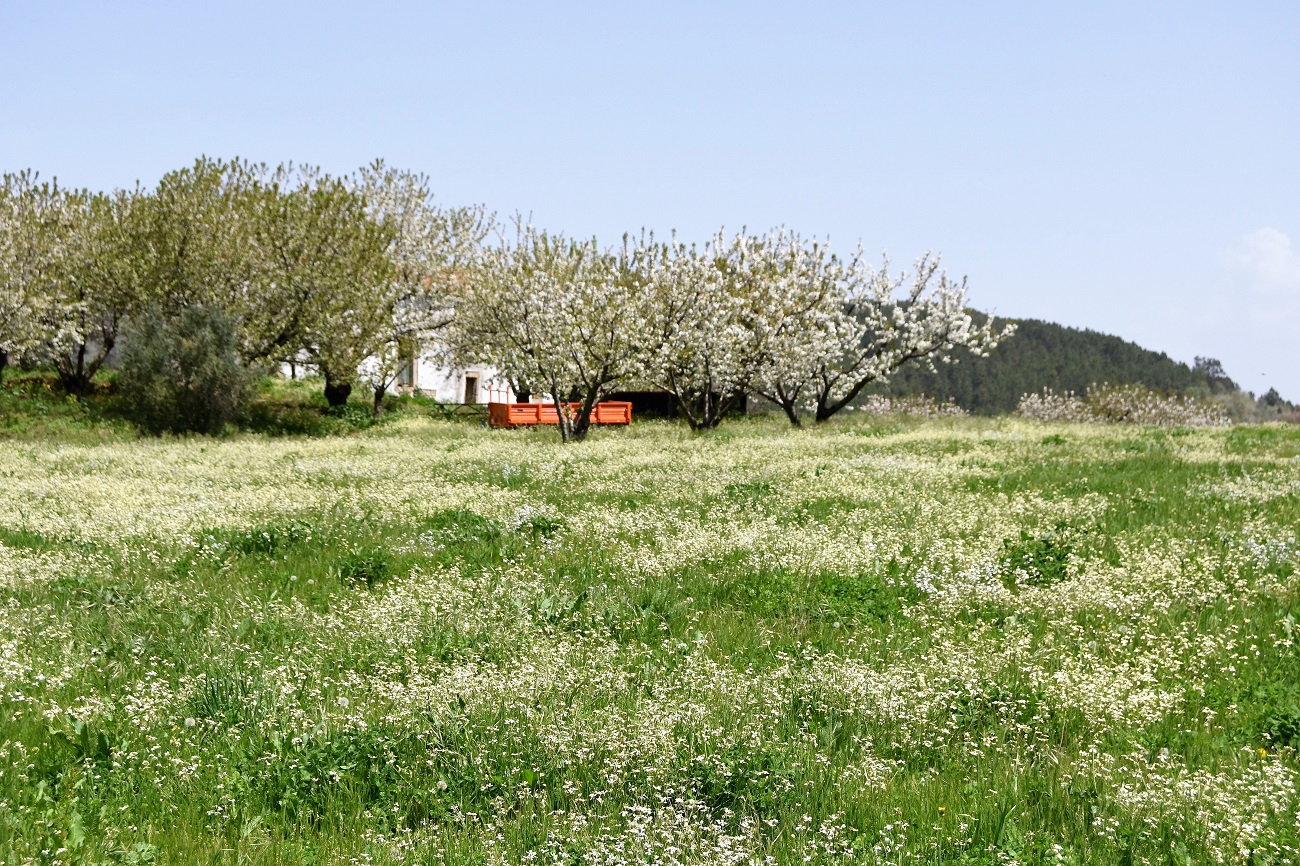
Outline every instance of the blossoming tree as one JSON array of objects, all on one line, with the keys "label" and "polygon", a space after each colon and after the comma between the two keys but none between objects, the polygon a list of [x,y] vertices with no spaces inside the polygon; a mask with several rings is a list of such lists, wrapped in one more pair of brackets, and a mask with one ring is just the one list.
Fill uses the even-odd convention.
[{"label": "blossoming tree", "polygon": [[55,369],[66,393],[83,397],[116,344],[124,319],[140,309],[144,294],[138,249],[141,242],[140,222],[142,195],[138,190],[93,195],[85,191],[65,189],[54,182],[41,183],[33,172],[4,176],[0,221],[0,350],[7,355],[34,354],[47,359]]},{"label": "blossoming tree", "polygon": [[957,348],[984,355],[1015,331],[1012,324],[995,331],[992,319],[976,326],[966,307],[967,280],[953,281],[940,268],[940,258],[927,253],[916,261],[914,275],[890,275],[888,259],[878,271],[866,264],[860,249],[848,260],[839,260],[823,245],[804,246],[795,240],[779,262],[790,291],[809,302],[795,317],[799,325],[789,330],[799,338],[783,340],[755,379],[755,390],[782,408],[794,425],[800,424],[800,410],[811,409],[816,422],[824,422],[851,404],[870,383],[884,381],[904,364],[949,362]]},{"label": "blossoming tree", "polygon": [[557,407],[560,437],[565,442],[585,440],[596,403],[637,374],[645,294],[636,268],[628,266],[627,255],[601,251],[594,242],[581,243],[519,223],[515,243],[489,247],[455,293],[455,316],[448,333],[448,354],[455,361],[487,363],[503,371],[511,381],[528,383],[544,391]]},{"label": "blossoming tree", "polygon": [[251,295],[275,299],[275,306],[255,321],[261,331],[251,336],[255,351],[264,357],[301,352],[325,377],[325,396],[331,407],[346,404],[363,360],[376,351],[387,326],[387,288],[393,284],[393,265],[387,254],[395,229],[368,218],[365,199],[347,179],[334,177],[313,168],[280,167],[252,198],[251,236],[258,262]]},{"label": "blossoming tree", "polygon": [[374,395],[374,413],[378,416],[386,392],[413,359],[416,347],[431,342],[451,321],[453,308],[451,297],[454,286],[476,265],[479,248],[490,229],[491,219],[483,207],[442,208],[433,201],[426,176],[390,168],[379,160],[358,172],[352,183],[365,200],[368,218],[390,229],[387,254],[392,266],[390,283],[373,289],[382,296],[383,323],[373,352],[360,363],[360,376],[370,384]]},{"label": "blossoming tree", "polygon": [[34,173],[26,171],[20,173],[6,174],[0,179],[0,377],[9,362],[20,358],[39,345],[39,309],[51,297],[59,246],[56,241],[62,227],[61,196],[56,184],[41,184]]},{"label": "blossoming tree", "polygon": [[650,386],[668,392],[693,430],[715,428],[742,398],[764,355],[772,318],[762,299],[767,251],[763,240],[741,233],[730,237],[722,230],[701,247],[684,245],[673,238],[666,244],[656,244],[652,236],[639,243],[633,261],[648,289],[639,377]]}]

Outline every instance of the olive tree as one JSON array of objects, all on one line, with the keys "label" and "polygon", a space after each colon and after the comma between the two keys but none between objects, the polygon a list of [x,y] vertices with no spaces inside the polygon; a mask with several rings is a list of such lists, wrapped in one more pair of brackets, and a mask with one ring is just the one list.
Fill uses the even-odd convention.
[{"label": "olive tree", "polygon": [[156,307],[133,319],[123,351],[116,384],[128,413],[143,429],[156,434],[165,431],[215,434],[238,417],[249,375],[239,360],[237,339],[229,317],[218,307],[194,305],[172,315],[165,315]]}]

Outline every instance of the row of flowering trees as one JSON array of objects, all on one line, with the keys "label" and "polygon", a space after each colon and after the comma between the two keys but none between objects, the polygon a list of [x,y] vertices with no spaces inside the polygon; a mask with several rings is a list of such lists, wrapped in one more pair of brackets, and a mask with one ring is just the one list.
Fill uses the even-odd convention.
[{"label": "row of flowering trees", "polygon": [[309,167],[203,159],[188,168],[166,174],[155,188],[96,193],[42,181],[31,171],[4,175],[0,187],[0,374],[7,362],[24,356],[53,366],[68,394],[84,395],[121,337],[123,327],[153,310],[174,317],[193,305],[219,309],[234,322],[244,363],[261,367],[285,361],[311,364],[323,373],[331,405],[344,402],[360,376],[382,393],[396,374],[399,341],[432,334],[447,322],[447,283],[456,267],[473,258],[486,234],[487,220],[481,208],[445,209],[434,204],[425,178],[376,163],[344,178]]},{"label": "row of flowering trees", "polygon": [[779,406],[796,426],[808,412],[821,423],[847,407],[868,387],[909,362],[948,361],[957,348],[985,354],[1012,331],[974,323],[966,308],[966,284],[948,279],[936,256],[922,256],[912,274],[891,274],[887,260],[878,270],[867,263],[860,250],[842,259],[826,246],[781,229],[762,235],[720,232],[702,246],[626,236],[620,249],[604,250],[518,224],[513,239],[485,249],[481,267],[470,270],[456,292],[455,313],[441,338],[453,357],[492,364],[507,373],[517,393],[543,393],[558,403],[562,438],[582,439],[587,432],[593,407],[612,391],[646,386],[672,394],[680,412],[695,430],[715,427],[745,394],[757,394]]},{"label": "row of flowering trees", "polygon": [[417,345],[435,346],[449,365],[490,364],[505,373],[517,393],[543,395],[559,405],[565,441],[585,438],[594,406],[615,390],[646,387],[669,392],[693,429],[715,427],[745,394],[758,394],[781,407],[796,426],[806,413],[822,422],[848,406],[869,385],[909,362],[946,360],[957,347],[983,354],[1010,331],[974,325],[966,310],[966,285],[944,275],[936,257],[922,256],[911,277],[868,264],[860,249],[844,258],[789,231],[720,233],[698,246],[644,234],[612,249],[540,231],[520,221],[507,233],[481,208],[444,208],[434,203],[425,178],[376,163],[343,178],[313,168],[205,159],[165,176],[155,188],[99,193],[67,189],[28,172],[5,175],[0,186],[0,371],[14,357],[52,364],[69,394],[85,394],[129,322],[152,313],[175,316],[194,306],[220,309],[234,324],[243,361],[250,366],[290,362],[309,364],[322,372],[330,405],[341,405],[359,382],[372,388],[376,408]]}]

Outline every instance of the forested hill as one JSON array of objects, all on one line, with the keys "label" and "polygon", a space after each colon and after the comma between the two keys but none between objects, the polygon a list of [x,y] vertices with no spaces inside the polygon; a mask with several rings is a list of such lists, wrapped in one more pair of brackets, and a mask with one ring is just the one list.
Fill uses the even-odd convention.
[{"label": "forested hill", "polygon": [[[964,351],[954,354],[955,364],[937,364],[937,373],[913,364],[898,372],[887,385],[876,388],[874,392],[892,395],[926,394],[941,400],[950,398],[972,413],[995,414],[1013,411],[1023,394],[1048,389],[1081,392],[1093,383],[1136,383],[1163,390],[1203,392],[1220,389],[1220,382],[1211,383],[1205,372],[1115,336],[1032,319],[1015,320],[1018,331],[985,358],[977,358]],[[977,314],[978,322],[986,317]]]}]

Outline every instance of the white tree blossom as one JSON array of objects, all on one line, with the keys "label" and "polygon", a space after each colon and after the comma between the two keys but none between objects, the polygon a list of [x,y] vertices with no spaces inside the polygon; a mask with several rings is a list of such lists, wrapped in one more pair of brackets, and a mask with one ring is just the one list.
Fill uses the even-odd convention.
[{"label": "white tree blossom", "polygon": [[414,358],[420,347],[431,343],[450,322],[453,314],[452,290],[477,264],[480,246],[491,228],[491,218],[482,207],[442,208],[435,204],[425,176],[389,168],[380,160],[359,171],[352,182],[365,200],[368,217],[391,231],[387,253],[392,266],[390,284],[374,287],[383,297],[383,323],[373,352],[360,364],[361,377],[374,389],[374,413],[378,415],[385,393]]},{"label": "white tree blossom", "polygon": [[682,415],[695,430],[716,426],[741,398],[762,357],[756,323],[763,313],[756,303],[758,242],[742,233],[731,238],[721,231],[702,247],[688,246],[673,239],[666,244],[642,243],[636,260],[648,287],[648,304],[640,376],[649,386],[671,393]]},{"label": "white tree blossom", "polygon": [[629,264],[630,250],[619,254],[601,251],[594,242],[581,243],[519,224],[515,244],[504,244],[485,250],[481,264],[457,290],[455,315],[447,341],[453,360],[492,364],[515,383],[525,383],[547,395],[556,404],[562,441],[579,441],[586,438],[595,404],[637,373],[645,294],[638,270]]},{"label": "white tree blossom", "polygon": [[56,182],[41,183],[33,172],[5,176],[0,233],[0,306],[1,350],[11,354],[36,355],[53,365],[66,392],[82,397],[115,346],[124,318],[140,309],[144,296],[140,261],[142,193],[138,190],[96,195],[60,187]]},{"label": "white tree blossom", "polygon": [[828,267],[819,245],[808,246],[786,229],[776,229],[764,236],[718,232],[702,249],[672,241],[663,245],[645,244],[639,260],[646,270],[651,299],[642,374],[647,383],[672,394],[682,414],[695,430],[715,427],[748,392],[762,389],[775,370],[785,370],[812,355],[828,352],[828,340],[837,339],[837,280],[822,272]]},{"label": "white tree blossom", "polygon": [[41,343],[40,323],[48,317],[42,311],[53,296],[53,286],[57,282],[65,232],[64,196],[56,183],[40,183],[36,173],[25,171],[20,173],[6,174],[0,180],[0,376],[8,362],[19,359],[35,350]]},{"label": "white tree blossom", "polygon": [[59,322],[50,323],[50,355],[66,391],[81,395],[88,391],[92,381],[116,345],[124,324],[132,317],[142,312],[151,301],[149,273],[142,250],[146,243],[144,228],[148,196],[139,188],[92,195],[82,193],[75,196],[73,257],[58,286],[59,307],[76,312],[70,329]]},{"label": "white tree blossom", "polygon": [[954,282],[940,268],[940,258],[927,253],[916,261],[914,275],[891,275],[887,258],[878,271],[866,264],[860,249],[849,260],[839,261],[823,246],[804,247],[795,240],[781,261],[793,285],[786,291],[804,292],[810,303],[791,332],[802,337],[784,341],[755,381],[757,391],[782,407],[793,423],[799,424],[799,410],[811,409],[817,422],[825,421],[852,403],[870,383],[887,381],[892,373],[907,363],[952,362],[954,350],[961,348],[982,356],[1015,331],[1012,324],[996,330],[992,318],[977,326],[966,307],[967,281]]}]

